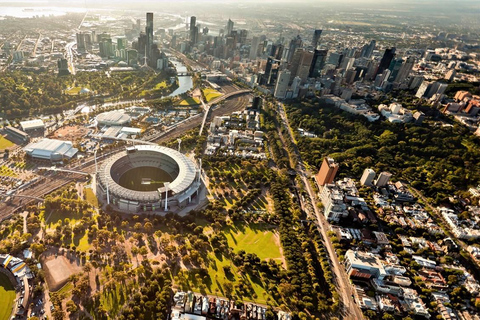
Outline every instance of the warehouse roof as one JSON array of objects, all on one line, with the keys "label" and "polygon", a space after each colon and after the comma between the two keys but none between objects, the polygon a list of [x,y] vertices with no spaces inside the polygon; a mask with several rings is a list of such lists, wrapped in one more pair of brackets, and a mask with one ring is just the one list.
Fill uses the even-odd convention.
[{"label": "warehouse roof", "polygon": [[44,122],[40,119],[36,119],[32,120],[24,121],[20,122],[20,127],[21,125],[22,130],[32,130],[36,129],[43,128],[45,127]]}]

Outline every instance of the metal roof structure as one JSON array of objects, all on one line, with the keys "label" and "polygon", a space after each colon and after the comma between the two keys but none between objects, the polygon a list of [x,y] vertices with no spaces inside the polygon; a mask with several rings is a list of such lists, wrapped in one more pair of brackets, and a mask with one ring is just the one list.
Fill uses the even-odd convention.
[{"label": "metal roof structure", "polygon": [[41,129],[45,128],[45,126],[44,122],[40,119],[36,119],[32,120],[24,121],[20,122],[20,125],[23,131],[30,130]]},{"label": "metal roof structure", "polygon": [[190,192],[197,179],[197,169],[193,161],[177,151],[163,146],[147,145],[140,145],[129,148],[115,155],[103,163],[97,174],[98,181],[106,189],[107,183],[110,194],[126,200],[144,202],[156,202],[160,201],[166,190],[165,185],[155,191],[137,191],[126,188],[118,184],[117,182],[121,175],[132,168],[147,166],[155,166],[162,169],[173,176],[174,180],[168,185],[168,191],[173,193],[173,197],[182,197],[182,194]]},{"label": "metal roof structure", "polygon": [[115,126],[122,126],[130,122],[131,121],[131,117],[127,114],[120,110],[115,110],[113,111],[105,112],[100,114],[95,118],[98,124],[102,125]]},{"label": "metal roof structure", "polygon": [[27,154],[35,158],[51,160],[53,161],[60,160],[64,158],[72,158],[78,151],[78,149],[74,148],[72,142],[45,138],[39,141],[28,144],[24,149]]}]

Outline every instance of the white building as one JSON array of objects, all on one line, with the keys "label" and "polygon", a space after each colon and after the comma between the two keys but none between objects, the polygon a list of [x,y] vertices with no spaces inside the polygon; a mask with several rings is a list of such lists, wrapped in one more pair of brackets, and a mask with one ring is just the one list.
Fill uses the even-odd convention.
[{"label": "white building", "polygon": [[362,252],[358,251],[348,250],[345,254],[345,265],[347,274],[351,274],[352,270],[355,269],[363,273],[367,273],[380,280],[383,280],[387,274],[379,256],[375,255],[371,253]]},{"label": "white building", "polygon": [[390,179],[392,175],[393,174],[391,174],[387,172],[382,172],[380,174],[375,182],[375,185],[378,187],[382,187],[386,186]]},{"label": "white building", "polygon": [[361,185],[371,186],[373,185],[373,181],[375,177],[375,171],[369,168],[368,168],[366,169],[365,169],[362,176],[360,180]]},{"label": "white building", "polygon": [[70,159],[74,157],[77,153],[79,149],[73,148],[73,143],[69,141],[65,141],[50,139],[43,139],[39,141],[28,145],[24,149],[27,155],[37,159],[55,161],[61,161],[65,159]]},{"label": "white building", "polygon": [[284,99],[288,88],[288,84],[290,79],[291,73],[289,70],[284,70],[280,72],[279,73],[278,78],[276,84],[274,93],[274,97],[280,99]]},{"label": "white building", "polygon": [[24,121],[20,122],[21,129],[26,132],[30,131],[39,130],[44,130],[45,126],[44,122],[40,119],[34,119],[36,120],[32,120]]},{"label": "white building", "polygon": [[99,126],[124,126],[131,122],[131,117],[127,114],[126,114],[124,110],[115,110],[113,111],[107,112],[99,114],[96,118],[97,124]]}]

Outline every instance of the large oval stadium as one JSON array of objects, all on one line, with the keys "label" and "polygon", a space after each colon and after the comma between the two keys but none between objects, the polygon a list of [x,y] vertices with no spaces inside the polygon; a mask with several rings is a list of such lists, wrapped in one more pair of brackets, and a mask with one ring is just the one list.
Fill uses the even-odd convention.
[{"label": "large oval stadium", "polygon": [[106,160],[98,170],[96,177],[96,193],[98,198],[122,211],[133,212],[168,210],[172,207],[181,208],[189,204],[198,194],[201,183],[199,171],[192,160],[175,150],[161,146],[149,145],[141,145],[130,147]]}]

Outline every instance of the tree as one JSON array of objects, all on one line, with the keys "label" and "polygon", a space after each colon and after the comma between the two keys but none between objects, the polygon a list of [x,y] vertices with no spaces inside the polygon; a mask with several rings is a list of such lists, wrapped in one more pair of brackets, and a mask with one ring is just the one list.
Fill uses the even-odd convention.
[{"label": "tree", "polygon": [[70,300],[66,302],[66,307],[67,313],[68,311],[71,315],[72,314],[78,311],[78,308],[74,301]]}]

